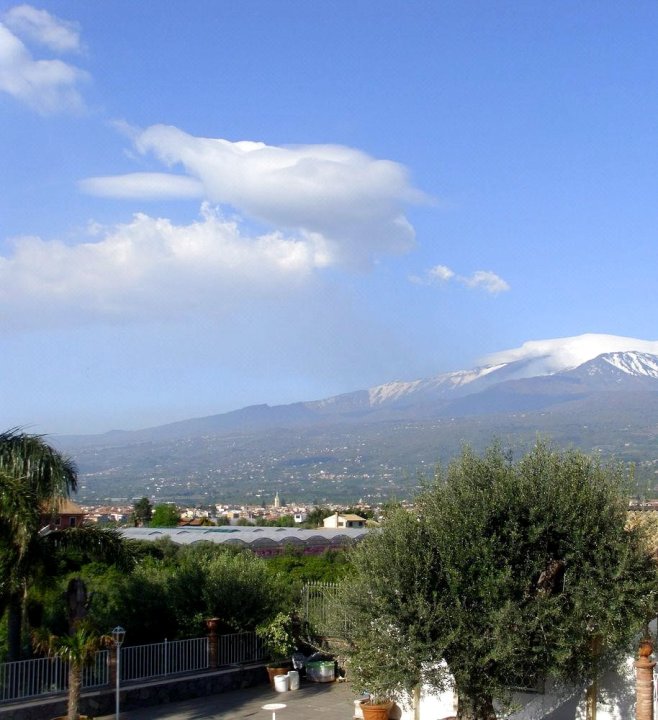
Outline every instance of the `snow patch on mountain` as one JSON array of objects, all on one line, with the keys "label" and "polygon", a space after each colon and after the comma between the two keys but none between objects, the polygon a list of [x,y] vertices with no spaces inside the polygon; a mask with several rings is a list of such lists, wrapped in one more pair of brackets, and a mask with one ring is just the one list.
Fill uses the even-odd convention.
[{"label": "snow patch on mountain", "polygon": [[603,356],[601,360],[618,370],[626,374],[636,376],[644,376],[658,379],[658,358],[654,355],[638,352],[622,352],[618,353],[610,353]]},{"label": "snow patch on mountain", "polygon": [[305,404],[308,408],[332,412],[337,410],[350,411],[372,409],[387,405],[405,405],[417,402],[424,403],[442,400],[451,401],[483,390],[499,383],[574,371],[587,363],[592,367],[583,367],[580,372],[603,379],[610,372],[621,372],[658,379],[658,342],[611,335],[586,334],[581,336],[526,342],[521,347],[491,354],[483,364],[476,368],[445,373],[429,378],[406,381],[395,381]]},{"label": "snow patch on mountain", "polygon": [[575,368],[603,354],[635,352],[658,355],[658,341],[650,341],[627,337],[603,334],[588,333],[578,336],[525,342],[521,347],[490,354],[482,361],[487,364],[511,363],[522,360],[526,361],[523,370],[523,377],[554,374],[558,372]]},{"label": "snow patch on mountain", "polygon": [[418,380],[409,382],[397,381],[369,388],[368,392],[370,406],[380,404],[398,399],[415,391],[422,385],[423,381]]},{"label": "snow patch on mountain", "polygon": [[373,387],[368,390],[370,406],[372,406],[394,401],[414,393],[440,391],[450,391],[478,380],[505,366],[503,365],[492,365],[468,370],[445,373],[429,379],[405,382],[397,381]]}]

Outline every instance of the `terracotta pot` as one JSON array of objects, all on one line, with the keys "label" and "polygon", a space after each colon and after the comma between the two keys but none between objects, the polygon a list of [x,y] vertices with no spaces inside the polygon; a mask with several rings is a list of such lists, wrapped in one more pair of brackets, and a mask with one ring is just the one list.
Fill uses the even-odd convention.
[{"label": "terracotta pot", "polygon": [[363,700],[361,704],[364,720],[387,720],[389,716],[389,713],[394,703],[390,702],[379,704],[374,704],[367,700]]},{"label": "terracotta pot", "polygon": [[278,675],[285,675],[290,670],[290,666],[269,666],[269,664],[266,668],[268,673],[270,686],[274,689],[274,677]]},{"label": "terracotta pot", "polygon": [[639,647],[639,655],[642,657],[648,657],[652,654],[653,650],[653,643],[651,637],[645,637],[640,640]]}]

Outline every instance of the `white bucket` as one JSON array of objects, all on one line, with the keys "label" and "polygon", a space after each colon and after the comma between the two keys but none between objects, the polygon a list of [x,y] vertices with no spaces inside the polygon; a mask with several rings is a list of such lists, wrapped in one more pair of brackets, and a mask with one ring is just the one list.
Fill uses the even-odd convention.
[{"label": "white bucket", "polygon": [[276,692],[285,692],[289,690],[289,679],[287,674],[282,675],[278,675],[274,676],[274,688]]},{"label": "white bucket", "polygon": [[288,671],[289,683],[289,690],[298,690],[300,686],[300,676],[299,672],[295,670]]}]

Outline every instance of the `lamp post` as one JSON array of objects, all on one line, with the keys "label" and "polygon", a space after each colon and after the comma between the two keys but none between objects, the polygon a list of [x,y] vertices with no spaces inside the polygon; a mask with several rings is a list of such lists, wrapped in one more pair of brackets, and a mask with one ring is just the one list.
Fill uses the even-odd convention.
[{"label": "lamp post", "polygon": [[116,656],[116,720],[119,720],[120,696],[120,666],[121,646],[124,640],[126,631],[121,626],[117,626],[112,630],[111,635],[114,643]]}]

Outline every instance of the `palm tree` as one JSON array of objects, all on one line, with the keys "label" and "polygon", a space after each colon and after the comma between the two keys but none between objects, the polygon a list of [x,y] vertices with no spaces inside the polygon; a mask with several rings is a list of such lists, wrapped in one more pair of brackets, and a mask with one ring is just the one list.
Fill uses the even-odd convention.
[{"label": "palm tree", "polygon": [[77,488],[77,475],[74,463],[45,442],[41,436],[27,434],[16,428],[0,433],[0,471],[3,480],[0,501],[0,539],[3,558],[3,579],[0,610],[8,610],[8,647],[10,660],[18,659],[20,653],[24,603],[27,583],[32,573],[39,535],[41,517],[44,510],[54,514],[58,502]]},{"label": "palm tree", "polygon": [[76,550],[101,561],[116,562],[128,568],[132,563],[132,554],[117,532],[90,526],[83,526],[52,530],[48,525],[42,527],[42,516],[56,514],[59,503],[77,488],[77,472],[74,463],[45,442],[42,436],[32,435],[13,429],[0,434],[0,615],[8,612],[8,660],[19,659],[25,625],[25,600],[28,584],[41,573],[47,574],[55,549]]},{"label": "palm tree", "polygon": [[57,657],[68,663],[68,705],[67,720],[79,720],[79,702],[82,689],[83,671],[86,666],[93,664],[97,651],[111,642],[111,637],[104,635],[99,636],[83,624],[79,624],[71,635],[57,636],[50,633],[35,633],[33,643],[35,650],[46,653],[52,657]]}]

